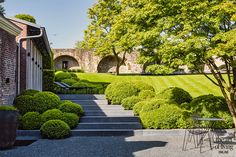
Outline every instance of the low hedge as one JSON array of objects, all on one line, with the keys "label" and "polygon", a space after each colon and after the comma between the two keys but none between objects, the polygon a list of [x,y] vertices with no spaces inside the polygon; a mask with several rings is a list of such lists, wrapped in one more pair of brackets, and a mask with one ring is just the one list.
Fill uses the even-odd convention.
[{"label": "low hedge", "polygon": [[71,86],[76,83],[77,83],[77,81],[73,79],[65,79],[60,82],[62,82],[67,84]]},{"label": "low hedge", "polygon": [[42,125],[42,121],[41,116],[38,112],[29,112],[25,114],[20,118],[20,127],[21,125],[22,129],[27,130],[35,130],[40,129],[41,125]]},{"label": "low hedge", "polygon": [[145,105],[149,102],[147,101],[141,101],[137,103],[136,103],[133,108],[133,111],[135,115],[139,115],[139,114],[143,107]]},{"label": "low hedge", "polygon": [[156,95],[154,91],[150,90],[142,90],[141,92],[140,90],[139,97],[142,99],[150,99],[155,97]]},{"label": "low hedge", "polygon": [[[147,112],[158,109],[159,107],[166,104],[171,104],[165,100],[161,99],[157,99],[155,98],[150,100],[145,104],[144,104],[140,112]],[[175,105],[174,103],[173,105]]]},{"label": "low hedge", "polygon": [[137,96],[132,96],[127,98],[126,98],[122,100],[122,103],[121,103],[125,110],[132,110],[135,104],[143,100],[139,97]]},{"label": "low hedge", "polygon": [[55,81],[60,82],[65,79],[71,79],[72,77],[70,73],[68,72],[58,71],[60,72],[56,72],[55,77]]},{"label": "low hedge", "polygon": [[20,96],[25,95],[33,96],[41,91],[30,89],[26,89],[28,90],[23,90],[25,91],[21,92]]},{"label": "low hedge", "polygon": [[81,106],[81,105],[74,103],[70,101],[62,101],[59,107],[59,109],[63,112],[69,113],[73,113],[77,115],[82,116],[84,112],[82,107]]},{"label": "low hedge", "polygon": [[155,129],[173,129],[178,127],[178,119],[180,119],[182,114],[182,109],[177,106],[173,105],[162,105],[157,109],[146,112],[140,112],[140,118],[144,128]]},{"label": "low hedge", "polygon": [[63,118],[63,112],[62,112],[58,109],[52,109],[45,111],[41,116],[42,122],[45,123],[46,121],[53,120],[62,120]]},{"label": "low hedge", "polygon": [[131,81],[131,83],[135,85],[137,89],[138,87],[139,91],[146,90],[156,91],[154,90],[156,89],[152,88],[154,87],[142,81]]},{"label": "low hedge", "polygon": [[73,113],[63,113],[63,115],[62,120],[67,123],[70,128],[72,129],[76,127],[78,125],[79,121],[79,116]]},{"label": "low hedge", "polygon": [[161,99],[165,99],[172,103],[178,103],[176,104],[181,105],[183,103],[187,102],[191,102],[192,100],[192,96],[186,91],[180,88],[176,87],[171,87],[169,88],[168,88],[164,90],[157,94],[157,98]]},{"label": "low hedge", "polygon": [[8,105],[1,106],[0,104],[0,111],[17,111],[17,109],[16,108],[12,106],[6,106]]},{"label": "low hedge", "polygon": [[28,112],[34,111],[34,97],[29,95],[22,95],[17,97],[16,97],[14,101],[14,107],[16,107],[21,115],[23,115]]},{"label": "low hedge", "polygon": [[65,121],[57,120],[50,120],[46,122],[41,126],[40,131],[43,137],[45,137],[51,139],[61,139],[69,136],[70,134],[70,128],[67,123],[63,122]]}]

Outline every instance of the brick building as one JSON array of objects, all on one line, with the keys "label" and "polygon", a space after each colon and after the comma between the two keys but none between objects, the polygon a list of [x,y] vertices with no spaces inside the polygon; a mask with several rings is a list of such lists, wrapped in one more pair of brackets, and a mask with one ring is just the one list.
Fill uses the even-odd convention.
[{"label": "brick building", "polygon": [[20,34],[21,30],[21,29],[12,23],[2,16],[0,16],[0,105],[3,104],[12,104],[12,102],[16,94],[16,88],[17,80],[16,76],[17,50],[17,46],[15,38]]}]

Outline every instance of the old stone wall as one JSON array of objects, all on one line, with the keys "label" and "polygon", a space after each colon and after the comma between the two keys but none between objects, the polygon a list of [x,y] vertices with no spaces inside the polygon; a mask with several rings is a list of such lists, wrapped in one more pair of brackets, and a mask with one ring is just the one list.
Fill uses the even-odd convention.
[{"label": "old stone wall", "polygon": [[16,94],[16,62],[17,52],[16,54],[17,47],[14,34],[12,35],[0,28],[0,105],[11,105],[13,102],[14,98]]}]

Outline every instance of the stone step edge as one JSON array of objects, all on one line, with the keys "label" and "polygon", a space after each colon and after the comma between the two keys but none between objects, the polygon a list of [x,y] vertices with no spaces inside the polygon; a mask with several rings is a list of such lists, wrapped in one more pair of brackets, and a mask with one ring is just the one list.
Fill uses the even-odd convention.
[{"label": "stone step edge", "polygon": [[81,125],[90,125],[88,124],[97,125],[102,125],[106,124],[107,126],[107,124],[112,125],[119,125],[126,124],[124,125],[132,124],[136,124],[141,125],[141,123],[139,122],[90,122],[92,123],[88,122],[81,122],[81,124],[80,122],[78,126]]}]

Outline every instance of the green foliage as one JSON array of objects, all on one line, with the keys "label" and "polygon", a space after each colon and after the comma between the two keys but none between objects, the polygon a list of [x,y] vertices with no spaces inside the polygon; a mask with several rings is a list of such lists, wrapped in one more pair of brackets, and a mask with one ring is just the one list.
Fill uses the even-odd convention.
[{"label": "green foliage", "polygon": [[76,127],[78,125],[79,121],[79,116],[73,113],[63,113],[63,115],[62,120],[67,123],[70,128],[72,129]]},{"label": "green foliage", "polygon": [[171,87],[169,88],[168,88],[164,90],[159,93],[158,92],[157,98],[161,99],[165,99],[169,101],[170,102],[179,104],[179,105],[185,102],[191,102],[192,98],[190,94],[186,91],[180,88],[176,87]]},{"label": "green foliage", "polygon": [[1,106],[0,104],[0,111],[16,111],[17,109],[15,107],[11,106]]},{"label": "green foliage", "polygon": [[130,83],[134,84],[136,87],[137,89],[138,87],[139,91],[146,90],[154,91],[155,93],[155,89],[153,88],[154,87],[142,81],[136,81],[138,80],[134,81],[130,81]]},{"label": "green foliage", "polygon": [[165,75],[173,73],[173,72],[176,70],[172,68],[168,68],[167,66],[155,64],[153,65],[149,65],[145,70],[146,73],[157,74]]},{"label": "green foliage", "polygon": [[22,91],[20,95],[26,95],[33,96],[39,92],[38,90],[28,89],[26,90],[23,91],[23,93]]},{"label": "green foliage", "polygon": [[144,128],[157,129],[170,129],[177,128],[178,124],[178,119],[181,118],[182,112],[182,110],[178,107],[174,105],[161,105],[160,108],[146,112],[140,112],[140,118]]},{"label": "green foliage", "polygon": [[41,113],[42,113],[50,109],[53,109],[58,107],[60,103],[60,98],[55,94],[51,92],[40,92],[36,94],[35,95],[33,99],[33,104],[35,105],[32,105],[34,109],[33,111],[35,111]]},{"label": "green foliage", "polygon": [[60,82],[62,82],[67,84],[71,86],[72,86],[72,85],[77,83],[77,81],[73,79],[65,79]]},{"label": "green foliage", "polygon": [[18,14],[14,16],[16,17],[16,18],[24,20],[32,23],[36,23],[36,21],[34,17],[28,14]]},{"label": "green foliage", "polygon": [[34,111],[34,97],[29,95],[24,95],[16,97],[14,101],[14,105],[22,115],[28,112]]},{"label": "green foliage", "polygon": [[122,103],[121,103],[125,110],[132,110],[135,104],[143,100],[139,97],[137,96],[132,96],[127,98],[126,98],[122,100]]},{"label": "green foliage", "polygon": [[41,118],[40,114],[37,112],[29,112],[25,114],[24,114],[20,120],[21,125],[22,129],[27,130],[36,130],[40,129],[41,125],[43,124]]},{"label": "green foliage", "polygon": [[126,98],[133,96],[138,95],[139,91],[139,90],[135,85],[130,82],[118,82],[114,83],[113,85],[113,83],[109,85],[108,86],[105,92],[106,96],[108,99],[109,100],[110,100],[112,104],[121,104],[121,101]]},{"label": "green foliage", "polygon": [[[0,4],[0,15],[4,15],[5,11],[4,7]],[[4,1],[5,0],[1,0],[0,3],[3,3]]]},{"label": "green foliage", "polygon": [[61,111],[58,109],[51,109],[46,111],[41,115],[42,121],[44,124],[46,121],[53,120],[62,120],[63,119],[63,115],[62,111]]},{"label": "green foliage", "polygon": [[133,111],[135,115],[139,115],[139,114],[142,109],[144,105],[148,103],[148,101],[141,101],[137,103],[136,103],[133,108]]},{"label": "green foliage", "polygon": [[62,101],[62,102],[59,107],[59,109],[63,112],[69,113],[73,113],[79,116],[82,116],[84,112],[82,107],[81,106],[81,105],[74,103],[70,101]]},{"label": "green foliage", "polygon": [[58,71],[60,72],[56,72],[55,77],[55,81],[60,82],[65,79],[71,79],[72,77],[70,73],[68,72]]},{"label": "green foliage", "polygon": [[148,90],[142,90],[141,92],[140,90],[139,97],[142,99],[149,99],[154,98],[156,94],[155,93],[154,91]]},{"label": "green foliage", "polygon": [[43,72],[43,90],[45,91],[49,91],[53,92],[54,90],[55,73],[55,71],[53,70],[48,69],[44,69]]},{"label": "green foliage", "polygon": [[163,99],[157,99],[155,98],[150,100],[145,104],[144,104],[140,112],[147,112],[158,109],[159,107],[166,104],[173,105],[175,104],[171,104],[167,101]]},{"label": "green foliage", "polygon": [[59,139],[67,137],[70,135],[70,128],[64,121],[58,120],[50,120],[46,122],[41,126],[40,131],[42,135],[43,136],[50,139]]}]

